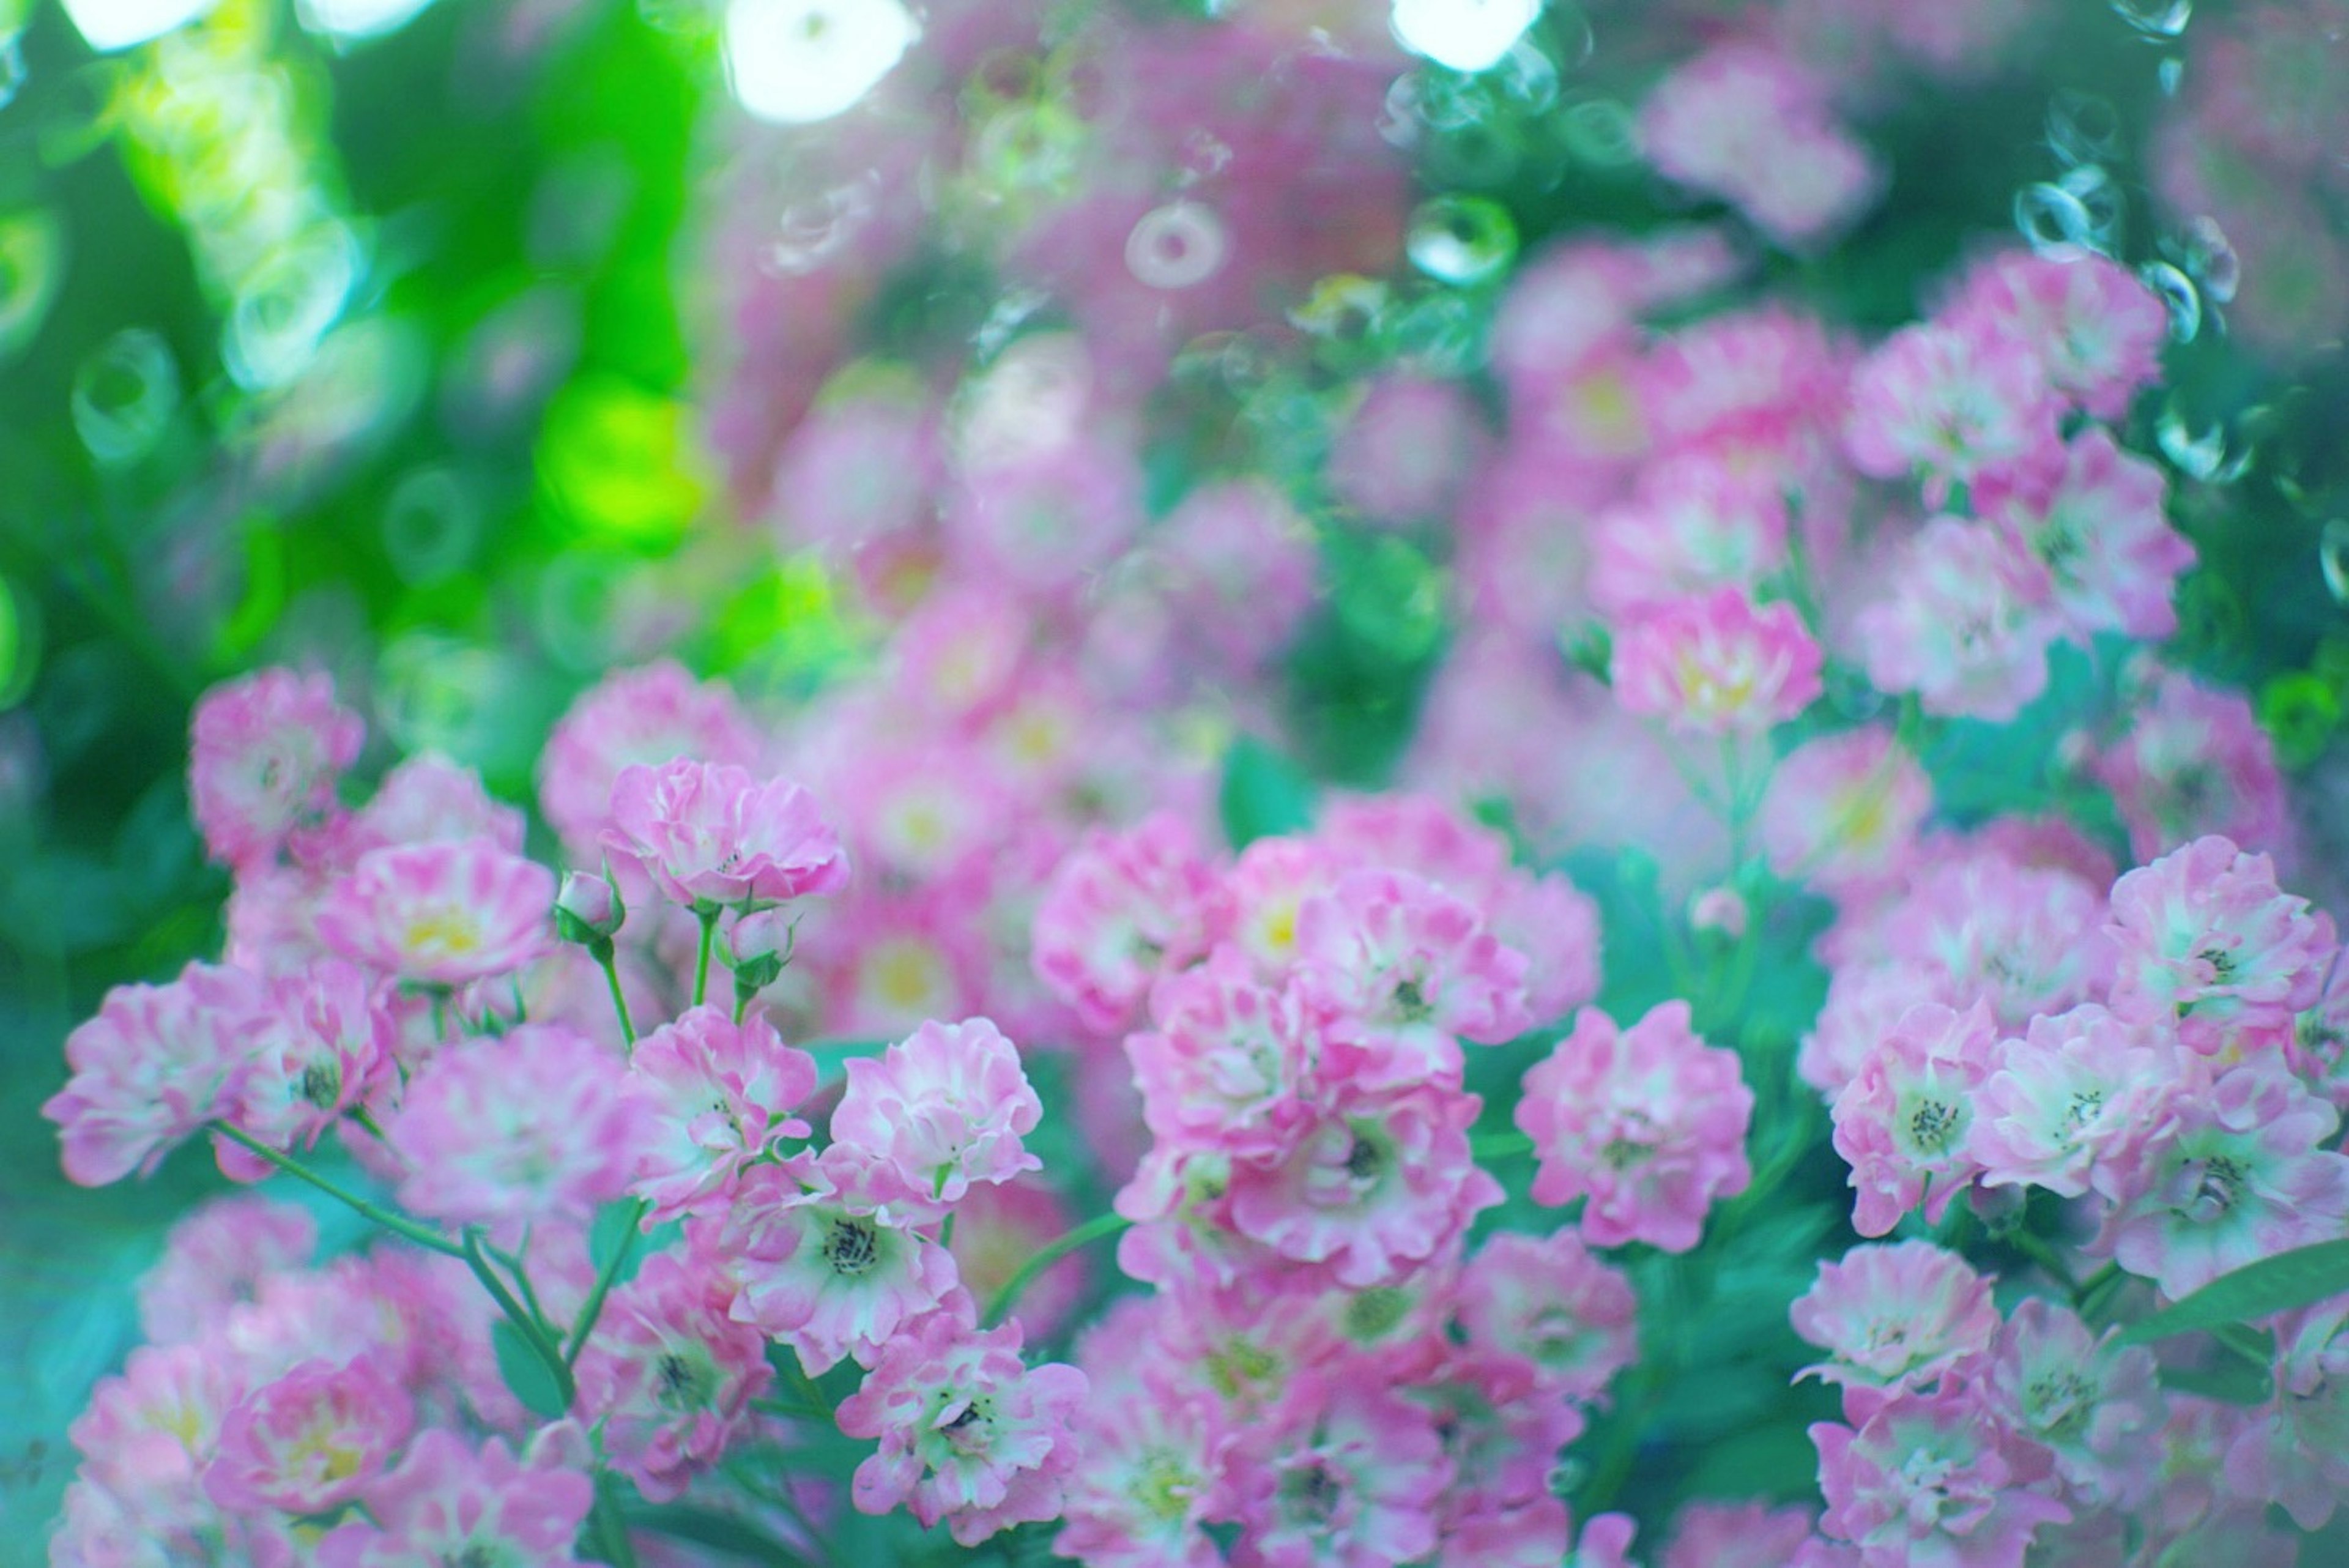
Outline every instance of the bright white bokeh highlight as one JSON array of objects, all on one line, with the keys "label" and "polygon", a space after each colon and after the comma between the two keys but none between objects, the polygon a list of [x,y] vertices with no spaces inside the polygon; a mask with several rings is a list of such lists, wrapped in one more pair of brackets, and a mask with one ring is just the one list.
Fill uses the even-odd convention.
[{"label": "bright white bokeh highlight", "polygon": [[847,110],[888,74],[920,34],[920,27],[900,0],[730,0],[724,18],[724,51],[733,92],[747,112],[767,121],[795,124],[826,119]]},{"label": "bright white bokeh highlight", "polygon": [[402,27],[430,5],[433,0],[296,0],[295,10],[305,29],[327,37],[340,45],[382,36]]},{"label": "bright white bokeh highlight", "polygon": [[217,0],[65,0],[65,11],[91,47],[100,52],[112,52],[157,38],[192,21],[212,9]]},{"label": "bright white bokeh highlight", "polygon": [[1486,70],[1502,61],[1540,13],[1544,0],[1394,0],[1391,25],[1397,39],[1411,51],[1455,71],[1473,73]]}]

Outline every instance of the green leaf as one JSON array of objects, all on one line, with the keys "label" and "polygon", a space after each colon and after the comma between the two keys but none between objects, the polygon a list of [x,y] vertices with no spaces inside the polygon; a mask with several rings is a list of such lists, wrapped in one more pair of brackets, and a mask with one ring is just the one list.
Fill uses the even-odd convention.
[{"label": "green leaf", "polygon": [[2131,1325],[2119,1335],[2117,1343],[2128,1345],[2250,1322],[2349,1293],[2349,1239],[2319,1243],[2271,1256],[2225,1274],[2175,1303]]},{"label": "green leaf", "polygon": [[1259,838],[1290,833],[1309,826],[1313,813],[1313,787],[1295,765],[1253,737],[1242,735],[1234,742],[1226,757],[1219,794],[1221,818],[1229,845],[1237,850]]},{"label": "green leaf", "polygon": [[2236,1355],[2220,1355],[2209,1368],[2161,1368],[2158,1377],[2164,1389],[2247,1407],[2264,1403],[2274,1394],[2274,1380]]},{"label": "green leaf", "polygon": [[547,1419],[558,1419],[565,1414],[565,1406],[554,1374],[511,1319],[500,1318],[492,1324],[492,1340],[496,1361],[507,1386],[526,1409]]},{"label": "green leaf", "polygon": [[632,1527],[652,1531],[750,1562],[770,1564],[779,1568],[809,1568],[805,1558],[752,1524],[719,1513],[681,1504],[666,1504],[628,1511],[628,1521]]}]

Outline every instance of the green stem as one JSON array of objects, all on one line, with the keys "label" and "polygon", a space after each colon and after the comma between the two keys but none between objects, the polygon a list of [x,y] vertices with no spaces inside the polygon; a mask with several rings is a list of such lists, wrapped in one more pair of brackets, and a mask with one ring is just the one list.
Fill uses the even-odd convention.
[{"label": "green stem", "polygon": [[2126,1279],[2122,1270],[2117,1262],[2107,1262],[2085,1281],[2081,1287],[2078,1310],[2084,1319],[2099,1314]]},{"label": "green stem", "polygon": [[625,1042],[632,1048],[638,1037],[632,1020],[616,969],[615,954],[609,943],[605,942],[598,947],[595,954],[605,975]]},{"label": "green stem", "polygon": [[2076,1311],[2085,1298],[2085,1290],[2061,1255],[2044,1239],[2026,1230],[2019,1230],[2005,1238],[2007,1242],[2040,1266],[2061,1284],[2071,1297]]},{"label": "green stem", "polygon": [[1479,1163],[1531,1153],[1535,1147],[1532,1138],[1524,1133],[1516,1131],[1497,1131],[1486,1133],[1472,1133],[1468,1138],[1472,1158]]},{"label": "green stem", "polygon": [[1035,1277],[1066,1255],[1099,1239],[1120,1232],[1133,1222],[1113,1212],[1097,1217],[1068,1231],[1043,1247],[1021,1266],[990,1300],[981,1322],[990,1328],[1000,1322]]},{"label": "green stem", "polygon": [[708,978],[711,961],[716,927],[719,913],[715,908],[706,911],[696,909],[700,927],[691,1005],[701,1006],[706,999]]},{"label": "green stem", "polygon": [[628,1222],[609,1262],[601,1270],[592,1286],[563,1352],[562,1359],[566,1366],[574,1365],[594,1328],[611,1289],[631,1256],[640,1234],[643,1220],[649,1206],[644,1199],[636,1199],[630,1205]]},{"label": "green stem", "polygon": [[636,1568],[636,1561],[629,1537],[627,1524],[616,1491],[616,1480],[609,1471],[597,1476],[595,1505],[591,1516],[593,1529],[605,1561],[616,1568]]},{"label": "green stem", "polygon": [[240,1129],[223,1123],[213,1123],[213,1130],[338,1200],[378,1225],[418,1245],[452,1257],[464,1258],[464,1249],[446,1237],[356,1194],[323,1176],[294,1158],[256,1140]]},{"label": "green stem", "polygon": [[552,1339],[498,1275],[481,1251],[479,1231],[468,1229],[460,1255],[554,1378],[562,1406],[567,1410],[576,1397],[576,1386],[570,1366]]}]

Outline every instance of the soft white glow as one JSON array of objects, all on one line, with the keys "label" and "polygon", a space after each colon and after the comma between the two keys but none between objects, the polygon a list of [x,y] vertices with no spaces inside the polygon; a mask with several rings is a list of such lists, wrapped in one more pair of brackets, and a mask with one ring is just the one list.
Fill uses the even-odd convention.
[{"label": "soft white glow", "polygon": [[1393,0],[1392,26],[1396,37],[1411,51],[1454,70],[1469,74],[1487,70],[1503,59],[1542,10],[1542,0]]},{"label": "soft white glow", "polygon": [[887,75],[919,35],[919,26],[899,0],[730,0],[725,15],[724,48],[733,92],[747,111],[759,119],[780,123],[807,123],[830,118],[846,110]]},{"label": "soft white glow", "polygon": [[67,16],[93,49],[102,52],[115,51],[160,37],[211,11],[217,0],[64,0]]},{"label": "soft white glow", "polygon": [[1133,276],[1149,286],[1171,291],[1192,287],[1220,272],[1230,247],[1226,227],[1211,209],[1195,202],[1178,201],[1146,213],[1130,233],[1124,256]]},{"label": "soft white glow", "polygon": [[433,0],[296,0],[296,14],[304,28],[343,44],[384,35],[402,27],[429,5]]}]

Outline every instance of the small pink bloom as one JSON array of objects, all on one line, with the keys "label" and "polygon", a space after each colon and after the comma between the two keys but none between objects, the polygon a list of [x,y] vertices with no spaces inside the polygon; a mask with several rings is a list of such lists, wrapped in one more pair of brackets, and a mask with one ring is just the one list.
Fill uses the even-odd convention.
[{"label": "small pink bloom", "polygon": [[2036,1529],[2072,1517],[2062,1503],[2021,1488],[2001,1449],[2000,1433],[1971,1391],[1930,1398],[1905,1395],[1878,1408],[1859,1429],[1821,1422],[1809,1429],[1820,1457],[1820,1484],[1827,1504],[1820,1527],[1826,1535],[1859,1545],[1861,1568],[1901,1568],[1926,1563],[1940,1568],[2021,1568]]},{"label": "small pink bloom", "polygon": [[554,948],[551,916],[558,886],[552,871],[482,838],[373,850],[360,858],[355,870],[331,887],[317,914],[318,933],[334,952],[388,976],[442,985],[458,985],[514,972]]},{"label": "small pink bloom", "polygon": [[2162,1054],[2101,1007],[2087,1003],[2059,1015],[2033,1017],[2023,1038],[2003,1040],[1997,1052],[1996,1069],[1982,1086],[1969,1140],[1971,1153],[1982,1165],[1984,1186],[2033,1185],[2066,1197],[2081,1197],[2093,1188],[2108,1199],[2119,1198],[2119,1185],[2144,1141],[2160,1132],[2175,1085]]},{"label": "small pink bloom", "polygon": [[1280,1159],[1234,1164],[1229,1178],[1231,1221],[1237,1231],[1295,1262],[1327,1265],[1339,1282],[1353,1290],[1398,1283],[1456,1241],[1477,1211],[1500,1200],[1499,1185],[1473,1163],[1465,1131],[1482,1106],[1477,1097],[1429,1087],[1378,1094],[1349,1082],[1337,1091],[1324,1112],[1297,1132]]},{"label": "small pink bloom", "polygon": [[1373,523],[1393,525],[1447,518],[1464,478],[1480,458],[1488,441],[1473,400],[1459,383],[1392,373],[1374,381],[1333,442],[1327,471],[1330,486],[1340,500]]},{"label": "small pink bloom", "polygon": [[265,1276],[299,1269],[311,1260],[318,1241],[317,1223],[305,1210],[254,1193],[236,1193],[206,1200],[175,1221],[167,1234],[163,1256],[140,1279],[137,1289],[141,1329],[150,1344],[166,1345],[196,1339],[236,1303],[253,1298]]},{"label": "small pink bloom", "polygon": [[2178,1096],[2167,1136],[2148,1140],[2127,1189],[2130,1198],[2110,1212],[2098,1244],[2129,1272],[2153,1280],[2166,1296],[2180,1297],[2250,1262],[2294,1248],[2340,1237],[2349,1226],[2349,1158],[2331,1148],[2340,1120],[2331,1106],[2313,1098],[2278,1063],[2235,1066],[2209,1085]]},{"label": "small pink bloom", "polygon": [[1953,483],[1970,483],[2056,445],[2058,407],[2048,389],[2044,369],[2032,348],[1982,330],[1928,322],[1905,327],[1878,346],[1857,369],[1851,394],[1851,415],[1845,432],[1846,451],[1861,472],[1885,479],[1903,478],[1922,471],[1928,504],[1940,505]]},{"label": "small pink bloom", "polygon": [[594,1502],[595,1484],[586,1473],[515,1459],[502,1441],[493,1438],[478,1450],[455,1432],[435,1428],[421,1434],[398,1469],[364,1490],[361,1500],[372,1522],[348,1521],[327,1533],[316,1545],[319,1568],[411,1568],[419,1563],[532,1563],[536,1568],[580,1568],[570,1549]]},{"label": "small pink bloom", "polygon": [[1886,884],[1902,870],[1933,801],[1930,781],[1913,757],[1881,728],[1861,728],[1806,741],[1778,762],[1760,807],[1756,827],[1773,871],[1783,877],[1810,883],[1836,896]]},{"label": "small pink bloom", "polygon": [[167,1153],[231,1106],[251,1058],[274,1023],[266,982],[240,970],[191,963],[168,984],[119,986],[109,992],[97,1016],[75,1028],[64,1045],[72,1079],[42,1106],[42,1115],[59,1126],[64,1171],[81,1186],[105,1186],[132,1173],[151,1174]]},{"label": "small pink bloom", "polygon": [[693,1252],[664,1251],[647,1259],[633,1281],[613,1292],[577,1364],[581,1418],[600,1422],[604,1450],[651,1501],[667,1501],[679,1495],[692,1477],[713,1467],[751,1417],[750,1404],[772,1380],[761,1332],[728,1315],[733,1287],[715,1258]]},{"label": "small pink bloom", "polygon": [[1056,1363],[1030,1369],[1019,1359],[1020,1332],[1013,1324],[981,1333],[955,1313],[937,1311],[890,1342],[859,1390],[839,1407],[839,1426],[848,1436],[879,1439],[879,1451],[858,1466],[852,1494],[858,1511],[881,1515],[904,1503],[926,1528],[945,1519],[956,1541],[968,1547],[1016,1524],[1051,1521],[1062,1512],[1062,1477],[1075,1458],[1070,1428],[1087,1396],[1087,1378],[1074,1367]]},{"label": "small pink bloom", "polygon": [[1560,1230],[1544,1240],[1507,1231],[1492,1235],[1464,1265],[1454,1293],[1455,1310],[1470,1347],[1523,1356],[1537,1368],[1542,1384],[1572,1401],[1599,1400],[1615,1373],[1637,1361],[1639,1304],[1628,1278],[1591,1255],[1575,1230]]},{"label": "small pink bloom", "polygon": [[1969,275],[1948,315],[1954,326],[2019,345],[2039,358],[2049,382],[2096,419],[2119,421],[2137,390],[2159,379],[2159,349],[2169,335],[2169,315],[2157,296],[2127,270],[2106,257],[2084,250],[2059,256],[2007,250],[1978,266]]},{"label": "small pink bloom", "polygon": [[651,1203],[647,1226],[698,1210],[728,1189],[745,1167],[771,1153],[786,1138],[806,1138],[812,1128],[793,1112],[817,1091],[817,1066],[806,1054],[786,1045],[762,1013],[754,1012],[737,1025],[719,1006],[695,1007],[642,1039],[631,1055],[627,1076],[629,1090],[644,1106],[643,1141],[636,1164],[632,1189]]},{"label": "small pink bloom", "polygon": [[1662,718],[1671,729],[1705,733],[1755,732],[1795,717],[1820,694],[1823,654],[1793,606],[1778,601],[1757,608],[1742,589],[1731,586],[1702,596],[1677,599],[1638,616],[1616,637],[1610,676],[1618,700],[1629,712]]},{"label": "small pink bloom", "polygon": [[1219,944],[1201,965],[1163,977],[1152,992],[1151,1012],[1157,1028],[1127,1034],[1124,1044],[1149,1128],[1161,1142],[1250,1156],[1275,1152],[1307,1112],[1301,1098],[1314,1057],[1308,1016],[1293,988],[1261,984],[1248,959],[1233,944]]},{"label": "small pink bloom", "polygon": [[[394,1071],[396,1027],[374,979],[356,965],[328,958],[272,985],[274,1023],[262,1035],[226,1121],[278,1150],[311,1147],[324,1131],[377,1094]],[[237,1179],[260,1179],[274,1167],[225,1139],[216,1148],[223,1170]]]},{"label": "small pink bloom", "polygon": [[617,1057],[591,1039],[560,1024],[529,1024],[502,1035],[465,1041],[441,1050],[412,1077],[386,1137],[409,1168],[398,1188],[403,1207],[459,1224],[487,1224],[516,1236],[523,1226],[559,1214],[583,1219],[626,1189],[642,1111],[626,1092],[624,1070]]},{"label": "small pink bloom", "polygon": [[830,1120],[834,1147],[846,1147],[873,1160],[875,1176],[907,1212],[927,1219],[940,1217],[977,1182],[1001,1183],[1042,1165],[1020,1140],[1041,1122],[1042,1106],[1025,1074],[1017,1048],[988,1020],[979,1017],[951,1025],[927,1022],[877,1059],[856,1057],[846,1064],[847,1086]]},{"label": "small pink bloom", "polygon": [[2207,835],[2220,836],[2287,864],[2293,841],[2286,792],[2271,740],[2242,692],[2204,685],[2186,673],[2140,659],[2124,675],[2127,724],[2090,757],[2087,770],[2108,790],[2128,829],[2131,854],[2147,863],[2178,845]]},{"label": "small pink bloom", "polygon": [[1418,877],[1401,871],[1363,869],[1348,872],[1299,907],[1295,950],[1298,992],[1319,1023],[1331,1068],[1371,1088],[1424,1080],[1457,1084],[1461,1068],[1457,1038],[1498,1044],[1534,1023],[1525,997],[1526,960],[1490,934],[1475,906]]},{"label": "small pink bloom", "polygon": [[1976,1093],[1990,1071],[1995,1042],[1994,1022],[1986,1003],[1978,1001],[1963,1014],[1933,1002],[1910,1006],[1833,1103],[1834,1147],[1851,1167],[1850,1184],[1857,1193],[1853,1224],[1862,1236],[1881,1237],[1921,1201],[1928,1223],[1936,1223],[1960,1191],[1970,1185],[1982,1166],[1971,1152],[1970,1129],[1977,1112]]},{"label": "small pink bloom", "polygon": [[739,1284],[730,1314],[794,1349],[809,1376],[820,1376],[848,1355],[869,1366],[904,1326],[936,1308],[957,1285],[952,1254],[885,1211],[850,1162],[798,1157],[786,1163],[753,1165],[736,1186],[719,1243]]},{"label": "small pink bloom", "polygon": [[574,701],[549,736],[537,769],[539,802],[574,863],[592,863],[604,832],[611,826],[612,791],[620,773],[635,763],[657,766],[685,757],[744,766],[755,764],[760,752],[759,736],[723,684],[701,684],[674,661],[663,660],[638,669],[613,672]]},{"label": "small pink bloom", "polygon": [[223,1417],[216,1454],[205,1470],[204,1485],[215,1501],[231,1510],[277,1509],[298,1514],[326,1513],[351,1501],[380,1476],[414,1426],[414,1403],[373,1356],[362,1356],[345,1365],[307,1361],[248,1394]]},{"label": "small pink bloom", "polygon": [[1937,516],[1909,542],[1892,570],[1890,597],[1862,608],[1853,626],[1869,680],[1886,692],[1917,691],[1928,713],[2004,722],[2044,691],[2047,678],[2046,651],[2056,631],[2045,567],[2000,532],[1951,516]]},{"label": "small pink bloom", "polygon": [[2036,1297],[2020,1303],[2002,1331],[1986,1379],[1992,1408],[2019,1436],[2051,1450],[2056,1473],[2073,1499],[2089,1507],[2136,1506],[2154,1480],[2155,1438],[2165,1414],[2153,1353],[2145,1346],[2120,1347],[2112,1344],[2117,1327],[2098,1335],[2070,1310]]},{"label": "small pink bloom", "polygon": [[2277,1320],[2278,1357],[2275,1401],[2245,1425],[2228,1448],[2224,1469],[2225,1481],[2240,1497],[2280,1502],[2302,1532],[2324,1528],[2349,1488],[2349,1335],[2342,1333],[2349,1298],[2336,1297]]},{"label": "small pink bloom", "polygon": [[2125,1020],[2175,1030],[2180,1042],[2202,1054],[2291,1039],[2298,1012],[2316,1002],[2335,945],[2329,921],[2311,914],[2306,900],[2280,892],[2269,856],[2242,854],[2229,839],[2211,835],[2196,840],[2147,867],[2125,874],[2112,888],[2109,932],[2119,951],[2110,1005]]},{"label": "small pink bloom", "polygon": [[1660,1568],[1795,1568],[1802,1546],[1811,1538],[1816,1511],[1804,1503],[1775,1507],[1764,1502],[1728,1503],[1695,1501],[1682,1507],[1674,1520],[1672,1535],[1660,1561]]},{"label": "small pink bloom", "polygon": [[336,784],[361,750],[366,730],[357,716],[336,704],[332,680],[323,673],[303,676],[274,667],[209,691],[198,703],[191,723],[190,806],[213,859],[242,869],[268,864],[292,831],[334,809]]},{"label": "small pink bloom", "polygon": [[1384,1568],[1424,1558],[1437,1544],[1434,1512],[1454,1474],[1429,1412],[1374,1377],[1348,1376],[1334,1368],[1297,1379],[1279,1406],[1244,1435],[1245,1450],[1230,1469],[1252,1560],[1266,1568]]},{"label": "small pink bloom", "polygon": [[1098,1568],[1220,1568],[1226,1559],[1201,1525],[1223,1515],[1222,1460],[1237,1430],[1219,1415],[1215,1401],[1177,1373],[1132,1357],[1132,1345],[1124,1343],[1125,1358],[1104,1376],[1089,1372],[1091,1397],[1071,1414],[1069,1465],[1062,1476],[1063,1525],[1052,1546],[1056,1553]]},{"label": "small pink bloom", "polygon": [[365,806],[322,836],[336,865],[347,867],[370,849],[481,837],[517,857],[523,852],[525,824],[522,811],[492,798],[477,772],[429,753],[403,760],[388,773]]},{"label": "small pink bloom", "polygon": [[636,763],[622,770],[614,784],[610,822],[600,841],[607,851],[641,867],[664,896],[688,908],[754,907],[837,891],[848,881],[848,861],[834,833],[823,824],[814,799],[797,784],[777,777],[761,783],[741,766],[679,758],[657,767]]},{"label": "small pink bloom", "polygon": [[1686,1002],[1662,1002],[1625,1031],[1597,1008],[1581,1011],[1570,1033],[1526,1075],[1515,1124],[1533,1140],[1539,1166],[1531,1192],[1537,1201],[1557,1206],[1588,1195],[1580,1228],[1594,1244],[1615,1247],[1636,1239],[1674,1252],[1696,1246],[1712,1201],[1744,1191],[1752,1175],[1744,1146],[1754,1103],[1734,1052],[1709,1046],[1692,1032]]},{"label": "small pink bloom", "polygon": [[1872,200],[1883,182],[1879,168],[1832,118],[1823,85],[1795,60],[1775,49],[1749,42],[1725,42],[1680,67],[1651,92],[1641,109],[1639,127],[1640,146],[1660,172],[1675,181],[1726,197],[1782,245],[1802,247],[1850,223]]},{"label": "small pink bloom", "polygon": [[1594,521],[1589,594],[1596,609],[1619,622],[1723,587],[1751,590],[1785,562],[1787,528],[1786,502],[1775,474],[1699,458],[1644,469],[1637,499],[1602,514]]},{"label": "small pink bloom", "polygon": [[2106,630],[2151,640],[2166,639],[2178,628],[2173,598],[2177,580],[2198,558],[2193,545],[2169,525],[2163,512],[2167,481],[2156,465],[2120,450],[2104,430],[2092,428],[2073,438],[2045,472],[2020,471],[2011,483],[1985,488],[1982,514],[2037,558],[2047,573],[2056,607],[2080,638]]},{"label": "small pink bloom", "polygon": [[1035,915],[1033,951],[1036,974],[1090,1026],[1108,1033],[1123,1030],[1158,974],[1184,967],[1206,952],[1227,922],[1227,903],[1193,832],[1180,818],[1162,811],[1124,834],[1092,833],[1053,872]]},{"label": "small pink bloom", "polygon": [[1843,1389],[1847,1417],[1863,1422],[1894,1395],[1931,1392],[1946,1379],[1969,1370],[1990,1348],[2002,1325],[1989,1283],[1959,1256],[1923,1241],[1855,1246],[1841,1260],[1822,1262],[1816,1282],[1789,1310],[1793,1327],[1805,1340],[1829,1352],[1830,1360],[1804,1368],[1798,1376],[1817,1376]]}]

